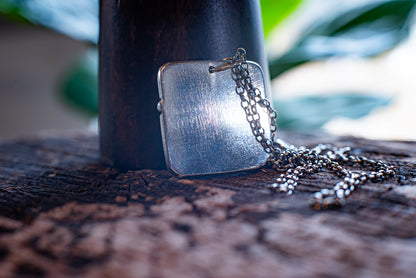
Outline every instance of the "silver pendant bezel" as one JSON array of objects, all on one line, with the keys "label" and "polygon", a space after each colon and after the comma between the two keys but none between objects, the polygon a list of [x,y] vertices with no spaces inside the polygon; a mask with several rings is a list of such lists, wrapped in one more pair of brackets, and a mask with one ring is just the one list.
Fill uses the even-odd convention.
[{"label": "silver pendant bezel", "polygon": [[[235,90],[235,84],[229,71],[210,73],[208,67],[221,65],[222,61],[188,61],[186,62],[177,62],[164,64],[159,70],[157,79],[160,99],[157,108],[160,113],[160,118],[163,146],[167,168],[176,174],[182,176],[192,176],[212,174],[221,174],[261,168],[267,161],[268,155],[254,138]],[[185,138],[183,144],[190,145],[188,135],[182,131],[180,126],[185,128],[190,126],[187,120],[196,122],[207,119],[212,116],[215,121],[219,119],[219,123],[208,123],[214,130],[207,130],[208,135],[194,129],[188,131],[207,138],[196,138],[197,143],[202,143],[206,139],[216,142],[219,138],[213,138],[213,134],[216,134],[215,128],[222,129],[230,125],[230,130],[221,135],[227,138],[221,146],[212,145],[214,151],[219,150],[219,156],[215,158],[215,154],[202,150],[210,158],[205,161],[207,165],[204,169],[201,155],[195,154],[196,147],[191,146],[189,153],[182,150],[187,148],[181,146],[176,140],[173,129],[177,129],[182,135],[178,137]],[[251,76],[256,82],[255,86],[259,88],[263,95],[267,94],[262,69],[257,63],[248,62]],[[263,122],[262,126],[270,127],[267,111],[259,111]],[[231,116],[238,115],[239,119],[228,119],[220,114],[227,113],[231,107]],[[185,119],[178,118],[176,110],[186,111]],[[187,160],[194,161],[195,169],[190,166],[182,166],[189,164]],[[227,148],[229,148],[229,153],[234,159],[227,158]],[[212,103],[201,103],[208,98]],[[238,124],[238,129],[234,128],[231,123]],[[184,157],[174,152],[180,152],[181,148]],[[191,88],[197,91],[191,91],[182,88]],[[209,142],[201,148],[215,143]],[[236,151],[241,151],[241,155],[236,155]],[[234,142],[230,142],[228,138],[233,138]],[[206,91],[202,94],[198,89]],[[188,113],[196,109],[194,114]],[[196,129],[204,129],[200,125]],[[265,131],[270,134],[270,128]],[[233,132],[239,134],[229,135]]]}]

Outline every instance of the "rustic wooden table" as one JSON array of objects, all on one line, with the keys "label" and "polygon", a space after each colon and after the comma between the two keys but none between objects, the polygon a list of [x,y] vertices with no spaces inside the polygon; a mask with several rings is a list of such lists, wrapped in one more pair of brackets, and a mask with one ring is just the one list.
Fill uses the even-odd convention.
[{"label": "rustic wooden table", "polygon": [[101,165],[99,159],[97,136],[81,134],[48,135],[0,143],[0,277],[416,277],[416,143],[375,141],[344,137],[319,136],[282,132],[283,137],[296,144],[311,146],[324,141],[340,146],[347,145],[354,147],[357,153],[390,161],[398,170],[398,176],[383,183],[370,183],[363,186],[349,198],[346,206],[338,210],[314,211],[308,205],[312,192],[335,183],[336,179],[328,172],[319,173],[301,181],[298,192],[291,196],[271,193],[264,187],[278,175],[269,170],[210,177],[181,179],[166,171],[146,170],[123,172]]}]

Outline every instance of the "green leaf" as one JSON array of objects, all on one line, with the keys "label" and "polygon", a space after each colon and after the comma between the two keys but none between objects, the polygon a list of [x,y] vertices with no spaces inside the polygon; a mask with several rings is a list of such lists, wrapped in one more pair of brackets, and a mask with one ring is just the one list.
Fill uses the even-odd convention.
[{"label": "green leaf", "polygon": [[61,90],[62,96],[65,101],[75,107],[89,114],[94,115],[98,115],[98,53],[97,49],[92,49],[86,53],[86,55],[70,70],[68,72],[63,79],[61,85]]},{"label": "green leaf", "polygon": [[271,76],[273,79],[285,71],[306,62],[320,60],[336,56],[342,56],[369,57],[377,55],[394,47],[404,39],[408,37],[410,17],[414,14],[415,0],[385,0],[367,3],[356,7],[317,21],[317,23],[304,33],[295,45],[286,53],[269,63]]},{"label": "green leaf", "polygon": [[266,38],[274,28],[296,9],[303,0],[260,0],[262,16],[264,32]]},{"label": "green leaf", "polygon": [[98,14],[98,10],[99,0],[72,0],[68,1],[34,0],[0,0],[0,14],[12,20],[42,25],[76,39],[91,42],[89,43],[96,44],[98,40],[99,21]]},{"label": "green leaf", "polygon": [[368,114],[373,110],[377,108],[389,105],[392,100],[391,98],[378,96],[354,93],[345,93],[326,96],[318,95],[295,98],[287,100],[275,101],[274,105],[278,112],[278,124],[279,128],[287,129],[310,130],[322,127],[325,123],[334,118],[340,117],[356,119],[364,116]]},{"label": "green leaf", "polygon": [[21,14],[23,13],[22,9],[18,5],[7,0],[0,0],[0,14],[4,17],[12,21],[20,23],[29,23],[29,21]]}]

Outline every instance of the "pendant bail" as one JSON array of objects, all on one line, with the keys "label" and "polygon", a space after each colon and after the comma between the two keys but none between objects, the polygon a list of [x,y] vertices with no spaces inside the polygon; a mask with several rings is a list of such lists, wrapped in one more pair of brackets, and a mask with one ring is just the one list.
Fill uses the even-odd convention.
[{"label": "pendant bail", "polygon": [[243,48],[238,48],[234,56],[229,57],[222,59],[223,63],[216,67],[212,66],[209,67],[209,72],[212,73],[223,71],[233,68],[235,65],[241,63],[246,62],[246,50]]}]

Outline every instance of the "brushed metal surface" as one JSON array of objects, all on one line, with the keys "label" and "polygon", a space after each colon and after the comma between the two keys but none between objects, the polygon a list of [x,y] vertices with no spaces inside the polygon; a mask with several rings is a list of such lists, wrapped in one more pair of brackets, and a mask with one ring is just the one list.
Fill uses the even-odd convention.
[{"label": "brushed metal surface", "polygon": [[[240,105],[240,98],[235,92],[235,83],[232,79],[230,70],[214,73],[209,73],[208,66],[216,66],[222,62],[215,61],[197,61],[193,62],[167,63],[159,69],[158,80],[160,102],[158,108],[160,114],[163,144],[167,167],[179,175],[195,175],[221,173],[257,168],[265,164],[268,156],[254,137],[246,118],[244,111]],[[262,70],[256,63],[249,62],[249,70],[254,85],[262,91],[263,97],[265,89]],[[266,134],[270,133],[269,116],[262,107],[259,111],[262,126],[265,128]]]}]

